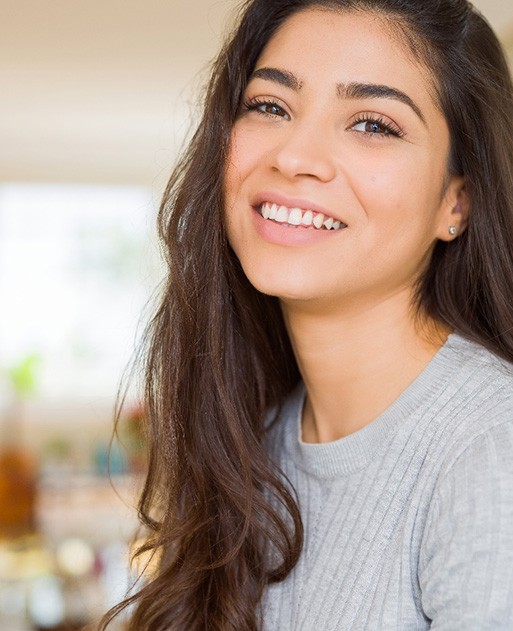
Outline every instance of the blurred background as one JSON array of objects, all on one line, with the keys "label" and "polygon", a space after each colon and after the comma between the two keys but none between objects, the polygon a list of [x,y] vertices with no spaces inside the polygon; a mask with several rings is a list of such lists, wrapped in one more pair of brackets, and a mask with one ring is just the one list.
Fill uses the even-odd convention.
[{"label": "blurred background", "polygon": [[[112,446],[110,481],[107,468],[114,404],[120,380],[147,320],[162,271],[153,229],[159,199],[178,150],[192,126],[207,67],[229,27],[235,0],[37,0],[0,0],[0,385],[0,631],[18,631],[79,629],[123,596],[135,574],[128,564],[130,542],[136,531],[135,498],[144,462],[140,424],[143,414],[135,390],[130,392],[120,428],[120,440]],[[513,4],[504,0],[480,0],[475,3],[489,19],[503,41],[513,68]]]}]

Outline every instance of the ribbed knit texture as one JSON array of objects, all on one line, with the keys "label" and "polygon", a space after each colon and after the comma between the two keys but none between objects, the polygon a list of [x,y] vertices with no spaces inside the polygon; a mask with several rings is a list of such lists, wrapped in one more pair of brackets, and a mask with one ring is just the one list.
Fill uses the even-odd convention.
[{"label": "ribbed knit texture", "polygon": [[513,367],[454,333],[412,385],[378,419],[342,440],[321,444],[306,444],[300,440],[300,421],[305,389],[297,388],[269,433],[269,449],[296,491],[305,527],[305,544],[299,563],[285,581],[268,588],[263,603],[263,624],[265,631],[408,631],[430,629],[438,631],[513,631]]}]

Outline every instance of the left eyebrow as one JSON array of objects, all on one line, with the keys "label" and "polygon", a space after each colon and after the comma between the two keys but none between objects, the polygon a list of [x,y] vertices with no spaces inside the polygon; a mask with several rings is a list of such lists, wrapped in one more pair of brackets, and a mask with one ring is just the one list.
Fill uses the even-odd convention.
[{"label": "left eyebrow", "polygon": [[272,81],[297,92],[301,89],[302,83],[294,74],[288,71],[276,68],[268,67],[263,67],[254,71],[249,78],[249,81],[259,78],[265,80]]},{"label": "left eyebrow", "polygon": [[422,122],[426,125],[426,121],[419,107],[407,94],[395,88],[389,86],[369,83],[360,83],[354,82],[347,84],[337,84],[337,93],[340,97],[350,99],[377,98],[383,98],[397,100],[407,105],[412,109]]}]

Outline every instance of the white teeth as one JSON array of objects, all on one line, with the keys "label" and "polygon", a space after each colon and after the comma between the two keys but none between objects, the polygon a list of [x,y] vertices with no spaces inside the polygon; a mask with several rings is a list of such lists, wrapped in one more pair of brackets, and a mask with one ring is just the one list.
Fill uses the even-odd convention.
[{"label": "white teeth", "polygon": [[302,221],[303,225],[308,226],[312,225],[313,221],[313,214],[311,210],[306,210],[303,216]]},{"label": "white teeth", "polygon": [[273,220],[279,223],[285,223],[294,226],[303,226],[308,227],[313,225],[317,229],[325,228],[327,230],[336,230],[347,226],[341,222],[330,217],[325,217],[323,213],[315,213],[311,210],[304,211],[297,207],[289,209],[288,207],[274,203],[264,202],[261,207],[261,214],[263,218]]},{"label": "white teeth", "polygon": [[288,218],[288,223],[292,225],[300,225],[302,221],[302,213],[301,209],[297,208],[293,208],[290,212]]},{"label": "white teeth", "polygon": [[289,213],[287,207],[282,205],[278,209],[277,214],[275,219],[277,222],[284,223],[288,221],[288,217]]},{"label": "white teeth", "polygon": [[320,229],[322,227],[324,220],[324,214],[322,213],[318,213],[313,219],[313,224],[316,228]]}]

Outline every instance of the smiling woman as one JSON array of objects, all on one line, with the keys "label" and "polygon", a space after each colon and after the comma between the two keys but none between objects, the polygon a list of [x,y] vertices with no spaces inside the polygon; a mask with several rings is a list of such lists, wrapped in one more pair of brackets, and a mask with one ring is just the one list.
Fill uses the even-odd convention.
[{"label": "smiling woman", "polygon": [[[326,302],[338,310],[353,309],[355,300],[370,307],[379,298],[402,294],[410,302],[412,287],[425,266],[437,239],[452,240],[448,226],[463,229],[468,206],[463,176],[446,177],[450,138],[446,121],[435,100],[433,81],[427,70],[405,50],[404,43],[391,38],[390,27],[382,18],[359,13],[335,13],[312,9],[292,16],[270,41],[259,58],[244,93],[241,110],[233,128],[225,181],[226,199],[226,221],[229,240],[250,282],[263,293],[296,300],[315,300],[315,309],[326,310]],[[305,50],[297,50],[297,41],[309,41]],[[298,225],[298,229],[284,230],[283,225]],[[274,203],[277,207],[276,218],[270,217]]]},{"label": "smiling woman", "polygon": [[485,20],[464,0],[251,0],[245,4],[238,27],[214,66],[201,124],[185,156],[172,176],[161,208],[159,227],[169,265],[167,286],[148,334],[146,369],[149,469],[139,513],[152,535],[140,552],[154,551],[159,562],[155,573],[143,579],[140,590],[104,617],[102,629],[130,603],[133,631],[375,630],[505,630],[513,627],[513,458],[513,127],[513,88],[500,46]]}]

